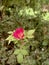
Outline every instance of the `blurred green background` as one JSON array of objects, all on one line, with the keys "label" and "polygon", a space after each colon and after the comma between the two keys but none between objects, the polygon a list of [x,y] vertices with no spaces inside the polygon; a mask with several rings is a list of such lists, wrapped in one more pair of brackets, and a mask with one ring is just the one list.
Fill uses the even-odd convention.
[{"label": "blurred green background", "polygon": [[[0,65],[49,65],[49,0],[0,0]],[[29,56],[28,56],[24,58],[24,62],[21,64],[17,63],[16,59],[12,52],[13,52],[13,48],[12,50],[6,50],[5,46],[4,45],[4,44],[8,42],[4,41],[6,40],[4,39],[8,37],[8,32],[11,31],[15,30],[17,27],[23,27],[25,30],[36,29],[35,33],[34,34],[35,38],[33,39],[29,39],[28,50],[30,50],[30,52]],[[6,47],[9,49],[11,45],[7,46],[9,45],[6,44]]]}]

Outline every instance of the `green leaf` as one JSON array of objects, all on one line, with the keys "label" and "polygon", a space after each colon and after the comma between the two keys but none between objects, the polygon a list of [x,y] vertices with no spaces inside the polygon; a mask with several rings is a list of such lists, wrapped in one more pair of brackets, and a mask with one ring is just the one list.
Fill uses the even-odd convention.
[{"label": "green leaf", "polygon": [[15,44],[19,41],[16,39],[11,35],[9,35],[9,36],[6,40],[10,41],[8,43],[9,45],[12,40]]},{"label": "green leaf", "polygon": [[25,36],[28,38],[34,38],[34,35],[33,35],[35,31],[35,29],[27,31],[26,30]]},{"label": "green leaf", "polygon": [[35,31],[35,29],[31,30],[29,30],[28,33],[28,35],[32,35]]},{"label": "green leaf", "polygon": [[12,34],[14,32],[10,31],[9,30],[8,34]]},{"label": "green leaf", "polygon": [[24,49],[21,49],[21,53],[24,55],[28,55],[28,51]]},{"label": "green leaf", "polygon": [[42,45],[45,46],[49,45],[48,44],[48,41],[46,40],[44,41],[43,41]]},{"label": "green leaf", "polygon": [[23,61],[23,55],[20,53],[21,54],[17,55],[17,59],[18,63],[22,63]]},{"label": "green leaf", "polygon": [[29,35],[25,37],[29,38],[33,38],[35,37],[31,35]]},{"label": "green leaf", "polygon": [[9,40],[13,41],[14,39],[12,35],[8,35],[10,36],[5,40]]},{"label": "green leaf", "polygon": [[16,49],[14,52],[15,55],[18,55],[20,53],[20,49]]}]

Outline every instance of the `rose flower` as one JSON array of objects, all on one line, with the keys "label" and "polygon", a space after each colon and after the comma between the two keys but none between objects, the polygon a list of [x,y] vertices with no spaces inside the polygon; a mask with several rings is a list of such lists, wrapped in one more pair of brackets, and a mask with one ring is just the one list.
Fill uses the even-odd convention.
[{"label": "rose flower", "polygon": [[24,39],[24,29],[22,28],[18,28],[13,32],[13,36],[14,38],[19,40]]}]

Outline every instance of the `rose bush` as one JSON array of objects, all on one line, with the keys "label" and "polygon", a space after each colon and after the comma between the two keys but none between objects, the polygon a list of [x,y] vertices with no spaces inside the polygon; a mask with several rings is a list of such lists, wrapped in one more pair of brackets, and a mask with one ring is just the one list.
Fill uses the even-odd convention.
[{"label": "rose bush", "polygon": [[[35,31],[35,29],[31,30],[26,30],[23,28],[19,27],[18,29],[17,27],[15,31],[7,32],[10,34],[6,40],[7,40],[9,45],[11,43],[11,40],[14,44],[15,48],[14,49],[14,53],[13,54],[17,56],[17,61],[18,63],[22,63],[24,59],[24,57],[29,55],[28,47],[28,43],[30,47],[29,40],[30,39],[32,38],[33,40],[34,36],[33,34]],[[26,43],[27,43],[27,44],[26,45]]]}]

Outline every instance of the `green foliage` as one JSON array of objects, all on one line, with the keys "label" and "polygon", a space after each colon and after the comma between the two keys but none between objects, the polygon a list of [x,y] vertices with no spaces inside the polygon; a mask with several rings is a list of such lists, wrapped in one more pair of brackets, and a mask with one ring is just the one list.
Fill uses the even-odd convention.
[{"label": "green foliage", "polygon": [[25,35],[27,35],[24,37],[30,38],[34,38],[34,35],[33,35],[35,31],[35,29],[31,30],[26,31]]},{"label": "green foliage", "polygon": [[35,17],[35,14],[32,8],[28,8],[27,7],[23,8],[21,11],[20,9],[19,15],[22,16],[26,16]]},{"label": "green foliage", "polygon": [[28,52],[24,49],[16,49],[14,52],[15,55],[17,55],[21,53],[21,54],[25,56],[26,55],[28,55]]},{"label": "green foliage", "polygon": [[15,43],[17,43],[19,41],[17,40],[11,35],[5,40],[9,40],[8,44],[10,44],[11,40],[12,41]]},{"label": "green foliage", "polygon": [[23,62],[23,56],[20,52],[17,56],[17,60],[20,64],[21,63]]},{"label": "green foliage", "polygon": [[27,51],[24,49],[22,49],[21,52],[21,54],[25,56],[26,55],[28,55],[28,51]]},{"label": "green foliage", "polygon": [[43,41],[42,45],[45,46],[49,45],[48,44],[48,40],[44,40],[46,41]]},{"label": "green foliage", "polygon": [[46,60],[46,62],[45,60],[43,64],[45,65],[49,65],[49,59]]},{"label": "green foliage", "polygon": [[49,21],[49,12],[47,12],[44,16],[43,14],[43,19],[47,21]]},{"label": "green foliage", "polygon": [[14,52],[14,54],[18,55],[20,53],[20,49],[16,49]]},{"label": "green foliage", "polygon": [[[48,63],[49,59],[49,0],[1,0],[0,3],[0,65],[20,65],[18,64],[23,65],[49,65],[49,61]],[[25,38],[22,40],[18,40],[16,39],[12,36],[13,30],[14,30],[19,27],[23,27],[25,30]],[[48,9],[47,10],[46,12],[42,10],[46,9],[44,10]],[[43,6],[44,4],[44,8]]]},{"label": "green foliage", "polygon": [[[29,38],[30,39],[30,38],[33,38],[33,34],[35,32],[35,29],[34,30],[28,30],[28,31],[25,31],[25,37],[24,40],[18,40],[14,38],[13,35],[12,35],[13,33],[12,32],[8,32],[9,34],[11,34],[11,35],[9,35],[9,37],[6,40],[8,40],[9,41],[8,44],[10,44],[11,41],[13,41],[15,45],[16,44],[17,47],[16,47],[16,50],[14,52],[15,55],[17,55],[17,61],[18,61],[18,63],[22,63],[23,62],[23,55],[25,57],[26,55],[28,55],[28,51],[26,50],[26,48],[23,48],[24,47],[24,45],[26,45],[27,44],[27,40],[26,43],[24,42],[26,40],[26,38]],[[18,48],[19,47],[19,49]],[[17,44],[16,43],[17,43]],[[23,43],[23,44],[22,43]],[[24,43],[25,43],[25,44]],[[27,46],[26,47],[27,47]]]},{"label": "green foliage", "polygon": [[14,52],[15,55],[17,55],[17,59],[18,63],[22,63],[24,59],[23,57],[27,55],[28,55],[28,54],[27,50],[23,49],[16,49]]}]

